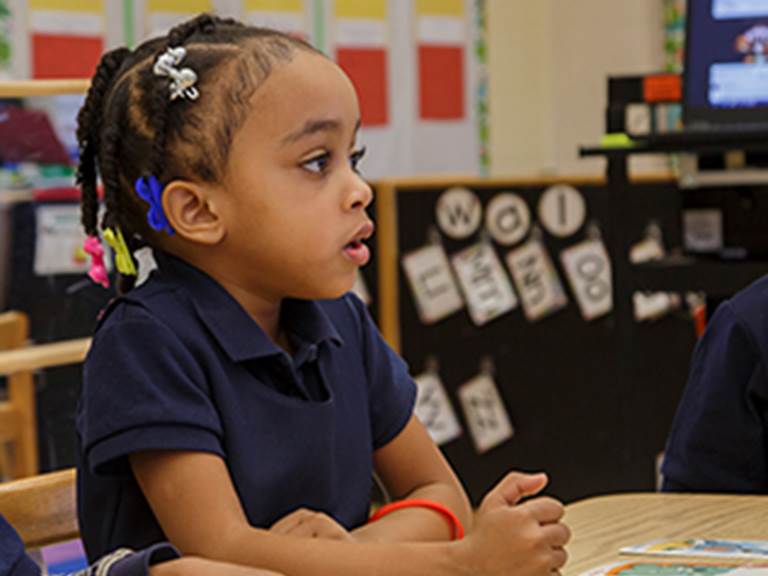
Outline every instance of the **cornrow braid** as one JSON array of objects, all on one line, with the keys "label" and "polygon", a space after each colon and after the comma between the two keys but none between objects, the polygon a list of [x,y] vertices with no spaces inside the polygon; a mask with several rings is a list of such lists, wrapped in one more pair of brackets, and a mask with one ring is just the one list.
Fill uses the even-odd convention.
[{"label": "cornrow braid", "polygon": [[76,182],[81,187],[82,195],[81,220],[87,235],[98,235],[98,221],[97,167],[96,159],[100,145],[100,138],[103,103],[106,94],[112,85],[120,68],[130,54],[130,50],[123,47],[105,53],[98,64],[84,103],[78,114],[76,135],[80,152],[79,163],[76,176]]},{"label": "cornrow braid", "polygon": [[[173,28],[166,36],[148,40],[132,51],[122,48],[104,55],[95,76],[85,104],[79,115],[78,138],[82,153],[77,182],[83,187],[82,220],[87,234],[97,233],[99,228],[95,176],[100,175],[104,188],[105,211],[100,228],[119,228],[130,251],[146,245],[163,248],[164,237],[151,227],[147,217],[150,207],[134,187],[138,179],[154,176],[163,187],[175,179],[216,183],[224,176],[230,148],[235,135],[251,112],[251,96],[276,66],[290,62],[297,50],[320,53],[307,43],[277,31],[245,25],[235,20],[203,14]],[[158,59],[170,49],[184,46],[186,53],[180,68],[190,68],[196,75],[200,99],[171,98],[171,80],[153,72]],[[117,282],[120,294],[132,288],[135,277],[120,275]]]},{"label": "cornrow braid", "polygon": [[[154,120],[156,128],[156,132],[152,147],[152,158],[151,173],[159,178],[163,171],[167,134],[168,107],[170,103],[168,92],[168,86],[164,83],[158,81],[152,97],[155,113]],[[182,46],[192,37],[196,35],[212,35],[219,26],[232,26],[238,28],[245,28],[245,26],[233,19],[227,19],[204,13],[171,29],[168,33],[164,50]],[[174,106],[181,103],[174,102]]]}]

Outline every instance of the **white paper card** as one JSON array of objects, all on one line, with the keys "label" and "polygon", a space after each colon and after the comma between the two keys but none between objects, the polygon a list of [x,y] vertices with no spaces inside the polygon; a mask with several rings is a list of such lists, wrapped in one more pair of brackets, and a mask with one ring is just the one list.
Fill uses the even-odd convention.
[{"label": "white paper card", "polygon": [[447,257],[441,245],[434,244],[425,246],[404,256],[402,263],[412,291],[420,320],[425,324],[432,324],[463,308],[464,304],[453,277]]},{"label": "white paper card", "polygon": [[462,432],[459,422],[451,404],[442,382],[436,373],[427,372],[415,378],[417,386],[417,393],[415,411],[417,417],[427,429],[430,435],[436,444],[441,445],[451,441],[460,436]]},{"label": "white paper card", "polygon": [[510,282],[493,247],[488,242],[481,242],[463,250],[452,257],[452,263],[461,287],[466,299],[471,319],[475,325],[480,326],[508,312],[517,306],[517,298]]},{"label": "white paper card", "polygon": [[680,297],[676,293],[659,292],[651,293],[635,292],[633,295],[633,307],[635,320],[639,322],[658,319],[681,305]]},{"label": "white paper card", "polygon": [[723,229],[723,216],[722,211],[715,209],[689,209],[682,212],[683,246],[687,251],[704,253],[711,252],[718,252],[724,248]]},{"label": "white paper card", "polygon": [[548,188],[541,197],[538,208],[539,218],[546,230],[555,237],[564,238],[572,235],[583,225],[586,217],[586,205],[582,194],[575,188],[569,185],[561,184]]},{"label": "white paper card", "polygon": [[553,313],[567,305],[567,299],[563,287],[552,262],[542,243],[536,240],[531,240],[519,248],[508,253],[506,260],[519,293],[525,315],[528,320],[534,321]]},{"label": "white paper card", "polygon": [[490,376],[482,374],[462,385],[459,389],[458,393],[475,447],[478,453],[483,453],[511,438],[514,432],[508,414],[494,382]]},{"label": "white paper card", "polygon": [[438,199],[435,207],[436,213],[436,219],[441,231],[451,238],[456,239],[467,238],[476,232],[482,220],[482,206],[476,194],[467,188],[455,187],[444,191]]},{"label": "white paper card", "polygon": [[594,239],[585,241],[565,249],[561,254],[561,260],[569,283],[579,305],[581,313],[585,320],[591,320],[611,312],[613,308],[611,266],[609,257],[602,241]]},{"label": "white paper card", "polygon": [[486,212],[486,229],[496,242],[505,246],[511,246],[522,240],[528,233],[530,229],[530,211],[524,199],[517,194],[509,193],[500,193],[495,196],[488,205]]},{"label": "white paper card", "polygon": [[631,263],[636,264],[662,259],[665,255],[665,251],[663,246],[659,239],[650,237],[635,244],[630,248],[629,259]]},{"label": "white paper card", "polygon": [[[80,209],[78,205],[42,205],[37,208],[36,215],[37,219],[34,267],[34,273],[38,275],[69,274],[87,273],[90,263],[90,257],[82,250],[85,237],[80,220]],[[105,246],[104,253],[104,261],[108,271],[111,269],[111,251]]]}]

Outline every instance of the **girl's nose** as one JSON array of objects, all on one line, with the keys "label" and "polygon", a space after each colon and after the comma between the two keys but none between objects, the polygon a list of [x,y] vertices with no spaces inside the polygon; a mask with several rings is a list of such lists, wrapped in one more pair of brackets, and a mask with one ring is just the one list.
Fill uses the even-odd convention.
[{"label": "girl's nose", "polygon": [[368,207],[372,201],[373,197],[373,192],[371,187],[359,174],[355,173],[347,199],[346,204],[346,208],[351,210],[364,209]]}]

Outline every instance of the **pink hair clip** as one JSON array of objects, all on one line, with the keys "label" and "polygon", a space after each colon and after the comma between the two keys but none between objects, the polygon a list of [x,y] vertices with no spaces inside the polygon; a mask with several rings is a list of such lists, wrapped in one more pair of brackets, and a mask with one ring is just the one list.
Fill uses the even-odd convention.
[{"label": "pink hair clip", "polygon": [[96,283],[101,285],[105,288],[109,288],[109,281],[104,260],[104,253],[102,245],[97,236],[92,235],[87,237],[82,248],[91,256],[91,264],[87,275]]}]

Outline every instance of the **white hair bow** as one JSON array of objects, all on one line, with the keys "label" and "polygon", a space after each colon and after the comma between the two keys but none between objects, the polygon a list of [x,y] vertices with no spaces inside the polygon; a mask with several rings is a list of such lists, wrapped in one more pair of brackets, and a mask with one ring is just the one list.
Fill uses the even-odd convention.
[{"label": "white hair bow", "polygon": [[153,70],[154,74],[160,76],[169,76],[172,80],[170,87],[170,98],[172,101],[180,97],[186,98],[190,100],[196,100],[199,96],[199,92],[195,85],[197,81],[197,74],[190,68],[178,68],[178,66],[186,55],[185,47],[179,46],[175,48],[169,48],[157,58]]}]

